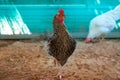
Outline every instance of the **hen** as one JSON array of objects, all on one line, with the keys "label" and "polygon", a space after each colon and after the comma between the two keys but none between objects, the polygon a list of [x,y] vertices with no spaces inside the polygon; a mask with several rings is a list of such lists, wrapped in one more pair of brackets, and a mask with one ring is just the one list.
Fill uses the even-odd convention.
[{"label": "hen", "polygon": [[116,21],[120,19],[120,6],[119,4],[116,8],[107,12],[92,19],[90,23],[88,36],[87,37],[85,41],[88,43],[89,42],[93,42],[93,39],[96,38],[100,38],[100,37],[104,38],[104,36],[112,31],[113,29],[119,27],[116,25]]},{"label": "hen", "polygon": [[[60,9],[58,14],[55,15],[53,21],[53,36],[49,39],[48,44],[49,50],[49,54],[54,57],[56,61],[54,61],[58,63],[56,64],[60,64],[62,66],[65,64],[68,59],[72,54],[74,51],[76,46],[76,42],[69,34],[64,23],[65,16],[64,14],[64,10]],[[61,76],[60,74],[59,76]]]}]

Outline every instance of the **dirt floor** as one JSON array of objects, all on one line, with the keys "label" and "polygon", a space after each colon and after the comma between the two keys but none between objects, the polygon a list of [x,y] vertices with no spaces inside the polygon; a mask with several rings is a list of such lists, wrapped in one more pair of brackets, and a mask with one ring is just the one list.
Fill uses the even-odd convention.
[{"label": "dirt floor", "polygon": [[[0,40],[0,80],[57,80],[57,75],[59,72],[59,67],[56,67],[54,64],[54,58],[52,57],[47,53],[46,43],[45,41],[25,40]],[[86,44],[83,40],[77,41],[77,46],[75,51],[72,56],[68,59],[67,63],[63,66],[63,68],[62,73],[63,71],[63,76],[62,80],[120,80],[120,39],[110,39],[100,42],[96,43],[92,43]]]}]

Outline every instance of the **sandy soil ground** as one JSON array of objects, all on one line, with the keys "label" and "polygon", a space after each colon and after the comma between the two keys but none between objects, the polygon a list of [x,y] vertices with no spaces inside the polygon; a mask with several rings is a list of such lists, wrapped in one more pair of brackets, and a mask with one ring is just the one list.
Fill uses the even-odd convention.
[{"label": "sandy soil ground", "polygon": [[[52,57],[47,53],[45,45],[46,43],[45,41],[25,40],[20,40],[16,41],[12,40],[0,40],[0,80],[57,80],[57,75],[59,72],[59,67],[56,67],[53,62],[54,60],[54,58]],[[62,80],[120,80],[120,39],[114,39],[110,40],[106,40],[102,42],[96,43],[92,44],[94,43],[87,44],[83,42],[85,41],[77,41],[77,46],[75,51],[71,57],[69,58],[67,62],[64,66],[62,72],[63,72],[63,76]]]}]

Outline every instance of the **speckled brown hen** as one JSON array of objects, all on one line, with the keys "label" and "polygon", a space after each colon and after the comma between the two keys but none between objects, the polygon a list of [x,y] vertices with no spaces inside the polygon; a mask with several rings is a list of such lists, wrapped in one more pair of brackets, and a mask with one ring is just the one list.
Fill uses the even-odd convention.
[{"label": "speckled brown hen", "polygon": [[76,45],[76,41],[71,37],[66,29],[64,22],[65,17],[64,12],[62,9],[60,9],[58,14],[55,15],[53,21],[53,32],[54,32],[52,37],[50,38],[48,42],[49,44],[48,43],[49,50],[49,54],[54,57],[61,66],[63,66],[66,62],[70,56],[71,56],[75,49]]},{"label": "speckled brown hen", "polygon": [[64,25],[63,21],[65,17],[63,13],[64,13],[63,10],[60,9],[59,12],[60,13],[54,16],[53,25],[54,32],[53,36],[49,39],[49,46],[48,44],[49,48],[49,54],[56,58],[59,63],[63,66],[66,62],[69,57],[70,57],[70,54],[71,56],[74,50],[76,45],[76,41],[71,37],[66,29],[65,24]]}]

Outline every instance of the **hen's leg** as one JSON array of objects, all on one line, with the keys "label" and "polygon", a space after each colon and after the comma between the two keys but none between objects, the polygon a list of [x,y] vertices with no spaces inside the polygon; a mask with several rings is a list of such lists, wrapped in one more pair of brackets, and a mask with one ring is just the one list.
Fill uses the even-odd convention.
[{"label": "hen's leg", "polygon": [[63,76],[62,73],[62,67],[58,60],[54,59],[54,63],[55,65],[59,70],[58,75],[57,73],[57,78],[60,80],[61,80]]},{"label": "hen's leg", "polygon": [[105,36],[107,35],[103,34],[102,37],[102,41],[105,40]]},{"label": "hen's leg", "polygon": [[60,65],[59,61],[56,59],[54,59],[54,65],[57,67],[61,66]]},{"label": "hen's leg", "polygon": [[63,67],[59,64],[59,71],[57,76],[59,80],[61,80],[63,77],[62,71]]},{"label": "hen's leg", "polygon": [[107,35],[103,34],[102,35],[100,41],[101,42],[103,42],[105,40],[105,36]]}]

